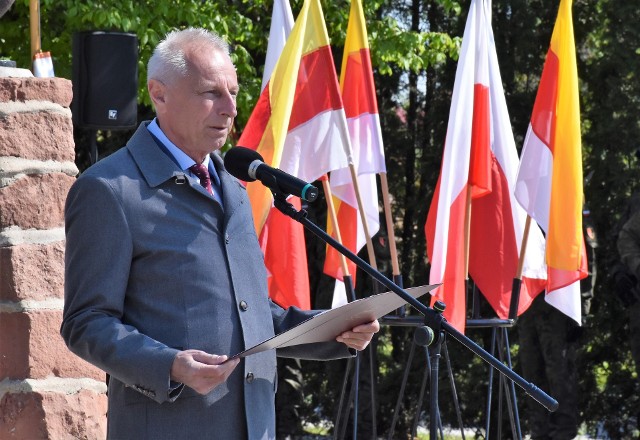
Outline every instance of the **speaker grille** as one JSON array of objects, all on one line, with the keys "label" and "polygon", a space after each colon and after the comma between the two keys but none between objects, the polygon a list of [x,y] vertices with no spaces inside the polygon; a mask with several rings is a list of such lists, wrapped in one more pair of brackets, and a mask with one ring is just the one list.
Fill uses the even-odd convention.
[{"label": "speaker grille", "polygon": [[75,33],[73,37],[73,100],[71,105],[74,123],[80,127],[98,129],[133,129],[137,124],[138,55],[138,42],[135,34],[114,32],[86,31]]}]

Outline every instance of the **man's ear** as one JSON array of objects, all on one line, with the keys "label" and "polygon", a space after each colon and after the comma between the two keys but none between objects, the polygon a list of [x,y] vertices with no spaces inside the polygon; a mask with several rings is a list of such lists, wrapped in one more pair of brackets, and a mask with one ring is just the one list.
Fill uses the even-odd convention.
[{"label": "man's ear", "polygon": [[164,105],[165,101],[165,97],[166,87],[160,80],[150,79],[147,86],[150,98],[153,103],[156,110],[161,109]]}]

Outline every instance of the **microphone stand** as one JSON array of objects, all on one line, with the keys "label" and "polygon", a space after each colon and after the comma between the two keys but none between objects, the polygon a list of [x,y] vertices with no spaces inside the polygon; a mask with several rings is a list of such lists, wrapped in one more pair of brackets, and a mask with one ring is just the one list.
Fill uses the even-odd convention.
[{"label": "microphone stand", "polygon": [[[274,198],[274,205],[279,211],[300,223],[309,231],[344,255],[356,264],[363,271],[418,310],[423,316],[424,324],[432,330],[438,339],[442,335],[448,334],[470,350],[502,374],[519,386],[529,395],[551,412],[555,411],[559,405],[557,401],[535,385],[528,382],[488,352],[448,323],[440,313],[420,302],[348,249],[308,219],[306,211],[302,209],[298,211],[285,199],[289,195],[273,189],[278,185],[270,185]],[[437,434],[434,422],[431,426],[430,438],[435,439]],[[431,376],[431,381],[436,382],[435,378]]]}]

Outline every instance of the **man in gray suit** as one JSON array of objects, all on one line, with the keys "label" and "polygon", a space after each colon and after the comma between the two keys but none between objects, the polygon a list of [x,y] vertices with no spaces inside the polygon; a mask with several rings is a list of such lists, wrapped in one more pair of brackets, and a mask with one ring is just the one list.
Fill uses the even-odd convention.
[{"label": "man in gray suit", "polygon": [[[227,360],[227,354],[235,354],[301,322],[318,312],[306,312],[293,308],[283,310],[268,299],[265,266],[253,226],[250,207],[244,186],[226,172],[217,150],[223,146],[236,114],[237,78],[225,41],[201,28],[170,33],[155,50],[148,64],[148,90],[158,118],[142,123],[125,147],[86,170],[76,181],[68,195],[65,213],[66,235],[65,305],[61,333],[70,350],[108,373],[108,437],[114,439],[266,439],[275,437],[276,354],[272,349],[240,360]],[[350,356],[366,347],[379,326],[377,320],[341,334],[334,342],[292,347],[278,351],[277,355],[313,359],[331,359]]]}]

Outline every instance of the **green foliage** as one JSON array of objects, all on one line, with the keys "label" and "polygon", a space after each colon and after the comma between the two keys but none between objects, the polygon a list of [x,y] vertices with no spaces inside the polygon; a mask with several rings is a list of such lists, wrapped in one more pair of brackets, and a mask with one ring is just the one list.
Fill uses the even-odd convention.
[{"label": "green foliage", "polygon": [[[253,57],[266,51],[266,37],[268,33],[268,22],[261,11],[267,8],[265,1],[253,1],[249,7],[234,3],[204,2],[197,0],[175,0],[170,2],[130,1],[110,0],[90,2],[79,2],[72,0],[41,0],[41,45],[43,49],[52,53],[57,76],[71,79],[72,53],[72,34],[78,31],[97,30],[133,33],[137,36],[139,45],[139,100],[142,105],[151,106],[146,89],[146,64],[155,46],[169,30],[191,26],[198,26],[214,30],[230,42],[232,49],[232,58],[237,67],[243,91],[239,99],[240,123],[244,125],[259,92],[260,80],[257,76],[257,64]],[[30,67],[29,0],[18,0],[0,23],[1,46],[0,56],[9,56],[16,61],[20,67]]]},{"label": "green foliage", "polygon": [[585,349],[582,361],[585,374],[581,386],[583,393],[593,398],[584,400],[582,409],[586,422],[591,426],[605,414],[610,414],[604,426],[613,437],[630,438],[634,433],[629,421],[640,416],[638,365],[634,366],[629,356],[628,335],[628,320],[639,317],[629,317],[614,293],[610,268],[618,259],[615,241],[621,215],[624,211],[629,196],[640,188],[640,164],[635,154],[640,134],[639,112],[640,106],[640,83],[638,75],[640,67],[640,34],[637,27],[640,12],[629,3],[601,0],[596,2],[578,1],[575,8],[577,44],[579,49],[583,127],[583,144],[586,150],[585,173],[593,171],[593,177],[585,188],[585,195],[600,234],[597,256],[599,264],[599,278],[591,317],[585,338]]},{"label": "green foliage", "polygon": [[380,21],[373,23],[369,28],[370,36],[376,50],[372,52],[372,63],[376,65],[379,75],[391,75],[394,69],[419,73],[431,66],[439,65],[452,58],[457,58],[461,40],[439,32],[413,32],[404,30],[399,22],[389,15]]}]

